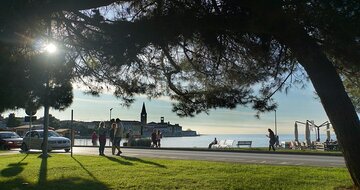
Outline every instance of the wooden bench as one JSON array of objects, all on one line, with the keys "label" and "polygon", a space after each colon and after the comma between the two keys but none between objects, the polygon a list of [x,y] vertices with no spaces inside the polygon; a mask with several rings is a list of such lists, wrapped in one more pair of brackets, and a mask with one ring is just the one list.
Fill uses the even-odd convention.
[{"label": "wooden bench", "polygon": [[252,142],[253,141],[238,141],[237,143],[237,147],[244,145],[250,146],[248,147],[251,148]]}]

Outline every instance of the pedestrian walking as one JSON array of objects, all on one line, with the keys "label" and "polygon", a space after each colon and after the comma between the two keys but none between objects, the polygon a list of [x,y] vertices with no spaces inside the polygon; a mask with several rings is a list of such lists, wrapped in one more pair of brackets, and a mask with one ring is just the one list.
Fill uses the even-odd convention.
[{"label": "pedestrian walking", "polygon": [[114,145],[115,147],[118,151],[116,155],[119,156],[123,152],[120,149],[120,145],[121,139],[123,135],[124,128],[122,124],[120,119],[117,118],[116,121],[116,123],[111,124],[116,126],[113,127],[115,127],[114,136]]},{"label": "pedestrian walking", "polygon": [[111,127],[109,133],[110,142],[111,142],[112,155],[115,155],[115,150],[114,137],[116,125],[111,124]]},{"label": "pedestrian walking", "polygon": [[126,132],[127,146],[131,146],[133,139],[133,132],[130,128],[127,134]]},{"label": "pedestrian walking", "polygon": [[158,130],[156,136],[156,143],[158,148],[160,148],[161,144],[160,143],[162,136],[162,134],[160,130]]},{"label": "pedestrian walking", "polygon": [[98,137],[95,131],[92,133],[92,137],[90,138],[92,138],[92,142],[93,146],[97,146],[97,143]]},{"label": "pedestrian walking", "polygon": [[104,152],[106,141],[106,135],[107,131],[105,127],[105,123],[104,122],[100,122],[99,125],[98,133],[99,135],[99,145],[100,143],[99,150],[99,155],[103,156],[105,155]]},{"label": "pedestrian walking", "polygon": [[269,142],[269,151],[270,151],[272,147],[273,151],[275,151],[275,149],[274,145],[276,141],[276,138],[274,133],[270,128],[268,129],[269,135],[265,135],[270,139]]},{"label": "pedestrian walking", "polygon": [[156,129],[153,129],[153,132],[151,133],[152,147],[156,148],[157,146],[157,138]]}]

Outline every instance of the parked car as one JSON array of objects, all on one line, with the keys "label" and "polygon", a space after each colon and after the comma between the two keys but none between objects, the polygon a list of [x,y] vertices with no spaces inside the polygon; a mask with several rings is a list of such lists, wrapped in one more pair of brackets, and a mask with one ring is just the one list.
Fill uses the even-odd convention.
[{"label": "parked car", "polygon": [[[42,149],[43,141],[43,135],[44,131],[42,130],[33,130],[26,133],[23,139],[23,144],[22,142],[21,148],[23,151],[27,151],[30,149],[36,149],[40,150]],[[70,139],[61,136],[57,133],[55,131],[49,130],[48,133],[48,145],[47,147],[48,151],[63,149],[66,151],[64,152],[69,152],[71,143]]]},{"label": "parked car", "polygon": [[10,131],[0,131],[0,149],[4,149],[8,150],[14,148],[20,148],[22,144],[23,140],[17,133]]}]

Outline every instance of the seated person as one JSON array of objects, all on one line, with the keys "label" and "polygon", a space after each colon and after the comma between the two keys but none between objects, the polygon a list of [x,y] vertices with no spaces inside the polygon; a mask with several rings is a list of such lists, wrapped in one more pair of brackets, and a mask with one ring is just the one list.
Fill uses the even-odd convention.
[{"label": "seated person", "polygon": [[218,143],[216,138],[215,137],[214,141],[213,141],[210,143],[208,148],[210,149],[212,146],[213,145]]}]

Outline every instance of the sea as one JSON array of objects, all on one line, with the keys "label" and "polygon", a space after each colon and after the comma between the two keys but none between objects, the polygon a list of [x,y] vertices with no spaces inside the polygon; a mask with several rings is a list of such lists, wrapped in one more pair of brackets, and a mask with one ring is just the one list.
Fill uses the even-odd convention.
[{"label": "sea", "polygon": [[[218,141],[223,140],[247,141],[252,141],[252,147],[267,147],[269,142],[269,138],[264,134],[203,134],[198,136],[182,137],[163,137],[161,140],[161,147],[176,148],[207,148],[210,142],[211,143],[216,137]],[[293,141],[295,138],[294,134],[279,134],[279,142],[286,142]],[[85,146],[92,146],[91,139],[75,139],[74,145]],[[320,142],[325,142],[326,138],[326,134],[320,134]],[[299,134],[298,140],[301,142],[305,141],[305,135]],[[316,141],[316,135],[312,133],[311,137],[311,141]],[[335,134],[332,134],[331,137],[332,140],[336,140]],[[110,145],[109,139],[107,139],[106,145]],[[127,141],[122,140],[121,144]]]}]

